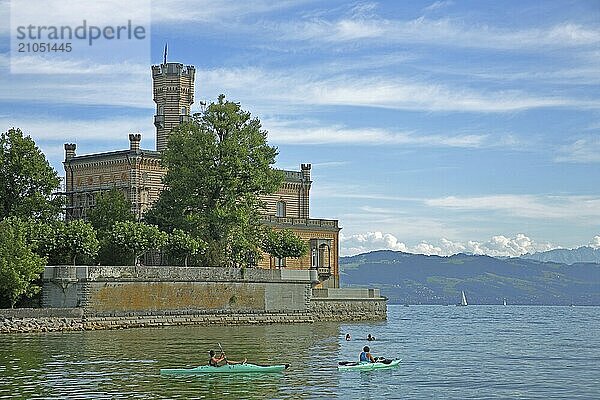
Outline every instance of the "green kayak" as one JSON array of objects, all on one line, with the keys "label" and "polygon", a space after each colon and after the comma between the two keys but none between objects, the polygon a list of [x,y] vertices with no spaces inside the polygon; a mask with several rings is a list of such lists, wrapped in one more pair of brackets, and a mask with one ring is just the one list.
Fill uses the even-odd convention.
[{"label": "green kayak", "polygon": [[290,364],[272,365],[260,365],[248,363],[243,364],[229,364],[218,367],[215,367],[206,365],[188,369],[160,369],[160,374],[167,375],[190,375],[194,374],[233,373],[267,373],[280,372],[288,368]]},{"label": "green kayak", "polygon": [[338,366],[339,371],[340,370],[368,371],[378,369],[385,369],[392,368],[398,366],[402,359],[396,359],[392,360],[387,358],[386,360],[378,361],[374,363],[364,362],[340,362]]}]

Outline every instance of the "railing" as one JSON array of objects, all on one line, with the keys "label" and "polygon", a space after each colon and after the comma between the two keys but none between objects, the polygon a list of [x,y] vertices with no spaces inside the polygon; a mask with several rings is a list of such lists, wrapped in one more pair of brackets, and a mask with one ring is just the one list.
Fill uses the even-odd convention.
[{"label": "railing", "polygon": [[192,117],[189,115],[180,115],[179,118],[180,123],[183,123],[191,121]]},{"label": "railing", "polygon": [[305,218],[281,217],[270,215],[262,215],[262,220],[265,222],[275,223],[285,225],[301,225],[311,227],[317,227],[338,228],[338,220],[319,219]]},{"label": "railing", "polygon": [[329,267],[319,267],[321,268],[317,268],[318,275],[321,276],[329,276],[331,275],[331,271]]},{"label": "railing", "polygon": [[302,179],[302,173],[298,171],[285,170],[281,170],[284,174],[285,180],[287,181],[294,180],[301,181]]},{"label": "railing", "polygon": [[154,124],[156,127],[160,127],[164,126],[164,122],[165,120],[164,115],[154,115]]}]

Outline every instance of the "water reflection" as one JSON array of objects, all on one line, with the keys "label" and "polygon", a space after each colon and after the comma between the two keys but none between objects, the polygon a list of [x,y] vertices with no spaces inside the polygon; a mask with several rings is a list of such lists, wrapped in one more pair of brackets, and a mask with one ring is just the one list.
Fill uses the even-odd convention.
[{"label": "water reflection", "polygon": [[[325,371],[336,363],[331,356],[338,353],[339,323],[326,324],[265,325],[249,326],[194,326],[127,330],[56,333],[33,335],[5,335],[0,352],[0,371],[10,387],[0,387],[0,396],[45,397],[83,396],[88,397],[122,397],[219,398],[226,396],[250,398],[308,398],[306,387],[323,386],[323,397],[334,398],[338,380]],[[228,357],[235,360],[247,357],[249,361],[261,364],[290,363],[292,368],[280,374],[160,377],[159,368],[188,368],[207,363],[209,349],[219,350],[217,343],[221,344]]]},{"label": "water reflection", "polygon": [[[598,398],[597,379],[600,373],[600,307],[438,307],[389,307],[388,321],[375,323],[326,323],[254,326],[201,326],[0,336],[0,398],[201,398],[205,399],[242,398],[260,399],[435,398],[534,398],[547,400],[554,398]],[[208,349],[218,349],[217,342],[221,344],[231,359],[244,359],[263,364],[290,363],[291,368],[279,374],[161,377],[160,368],[186,368],[208,363]],[[375,371],[337,371],[337,361],[357,359],[360,349],[368,343],[374,355],[403,358],[399,368]],[[377,337],[376,341],[366,342],[368,332]],[[345,341],[345,333],[351,333],[352,341]]]}]

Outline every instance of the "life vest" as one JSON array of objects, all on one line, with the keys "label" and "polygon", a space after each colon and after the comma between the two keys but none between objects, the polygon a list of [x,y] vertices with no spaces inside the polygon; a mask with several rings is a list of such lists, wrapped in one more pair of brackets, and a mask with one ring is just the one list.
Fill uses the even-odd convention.
[{"label": "life vest", "polygon": [[359,360],[361,362],[370,362],[370,360],[367,355],[368,353],[363,351],[363,352],[360,353]]}]

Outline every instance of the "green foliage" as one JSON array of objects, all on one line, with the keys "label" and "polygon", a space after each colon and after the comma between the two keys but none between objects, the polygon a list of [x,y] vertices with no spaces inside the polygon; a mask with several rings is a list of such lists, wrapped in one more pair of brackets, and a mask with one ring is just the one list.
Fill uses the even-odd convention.
[{"label": "green foliage", "polygon": [[130,251],[114,244],[111,239],[111,231],[116,222],[135,221],[135,217],[131,210],[131,202],[125,197],[124,193],[115,187],[107,191],[99,194],[96,198],[96,206],[88,212],[88,220],[97,231],[100,244],[98,255],[98,261],[104,265],[125,265],[130,263],[131,259]]},{"label": "green foliage", "polygon": [[258,253],[260,214],[263,206],[258,196],[275,192],[283,180],[283,173],[272,168],[278,151],[266,143],[267,132],[261,129],[260,121],[241,109],[239,104],[227,101],[222,94],[216,103],[210,104],[204,112],[195,116],[195,121],[178,127],[171,133],[167,148],[163,155],[162,162],[168,171],[164,179],[165,187],[153,209],[146,215],[146,220],[157,224],[167,231],[179,228],[207,242],[207,249],[202,262],[207,265],[239,266],[250,265],[254,256]]},{"label": "green foliage", "polygon": [[56,245],[54,249],[54,257],[59,262],[67,262],[75,265],[77,261],[77,257],[87,257],[88,261],[95,257],[99,248],[99,242],[96,236],[96,232],[90,223],[78,219],[64,223],[59,223],[55,224],[55,241]]},{"label": "green foliage", "polygon": [[99,232],[106,232],[110,231],[116,222],[134,221],[135,217],[131,210],[131,202],[125,197],[124,193],[115,187],[108,191],[98,194],[95,200],[96,205],[88,212],[88,220],[95,229]]},{"label": "green foliage", "polygon": [[89,264],[97,254],[99,246],[99,242],[96,236],[96,232],[90,224],[82,220],[74,220],[69,222],[57,221],[48,223],[36,220],[29,219],[21,221],[24,227],[26,240],[27,243],[34,252],[47,260],[47,264],[51,265],[74,264],[78,262],[81,264]]},{"label": "green foliage", "polygon": [[286,229],[280,231],[276,231],[271,229],[265,233],[262,243],[262,249],[267,253],[274,257],[281,258],[291,257],[296,258],[303,256],[308,252],[308,244],[290,230]]},{"label": "green foliage", "polygon": [[113,227],[110,233],[110,239],[111,243],[118,247],[121,247],[130,253],[133,257],[133,264],[137,264],[139,257],[143,255],[149,250],[160,249],[166,245],[168,240],[168,234],[159,230],[156,226],[146,224],[139,222],[125,221],[127,222],[116,222]]},{"label": "green foliage", "polygon": [[33,218],[46,221],[54,219],[59,213],[61,208],[61,199],[52,195],[59,187],[59,179],[57,173],[49,164],[44,155],[29,136],[25,136],[20,129],[13,128],[0,135],[0,219],[12,216],[24,218]]},{"label": "green foliage", "polygon": [[38,278],[44,269],[44,259],[33,252],[26,242],[27,231],[24,223],[16,219],[6,219],[0,222],[0,301],[6,301],[12,308],[17,300],[25,295],[30,296],[40,291],[39,287],[32,282]]},{"label": "green foliage", "polygon": [[57,236],[58,225],[63,224],[63,221],[45,222],[33,219],[18,219],[23,226],[26,242],[35,253],[44,258],[50,263],[55,263],[54,259],[58,245],[58,234]]},{"label": "green foliage", "polygon": [[169,235],[166,247],[168,256],[170,260],[183,260],[184,265],[187,267],[189,257],[204,252],[206,249],[206,243],[200,239],[197,239],[190,235],[179,229],[174,229],[172,233]]}]

